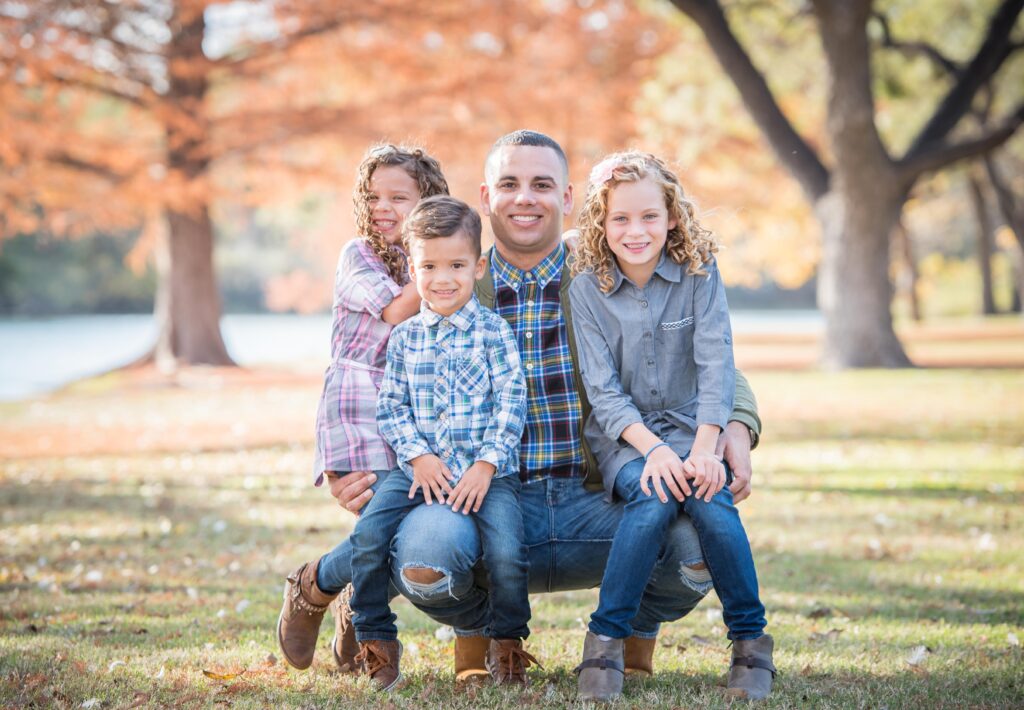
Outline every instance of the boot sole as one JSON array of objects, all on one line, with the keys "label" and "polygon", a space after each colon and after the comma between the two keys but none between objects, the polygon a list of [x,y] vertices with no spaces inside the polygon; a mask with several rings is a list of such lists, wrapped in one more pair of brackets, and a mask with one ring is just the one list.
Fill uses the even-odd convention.
[{"label": "boot sole", "polygon": [[[276,632],[279,648],[285,660],[289,665],[298,670],[307,670],[312,664],[312,658],[306,666],[298,664],[291,659],[284,647],[282,640],[281,629],[284,619],[285,604],[283,604],[281,612],[278,619]],[[286,581],[284,587],[283,602],[287,603],[289,588],[290,584]]]}]

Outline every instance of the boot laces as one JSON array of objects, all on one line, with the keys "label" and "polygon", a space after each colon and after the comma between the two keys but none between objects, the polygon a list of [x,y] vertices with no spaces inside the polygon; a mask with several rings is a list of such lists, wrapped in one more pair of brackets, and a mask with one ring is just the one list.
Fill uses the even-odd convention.
[{"label": "boot laces", "polygon": [[365,670],[366,675],[372,676],[376,673],[390,664],[390,656],[386,650],[378,644],[370,642],[363,644],[355,659],[357,665],[361,664]]}]

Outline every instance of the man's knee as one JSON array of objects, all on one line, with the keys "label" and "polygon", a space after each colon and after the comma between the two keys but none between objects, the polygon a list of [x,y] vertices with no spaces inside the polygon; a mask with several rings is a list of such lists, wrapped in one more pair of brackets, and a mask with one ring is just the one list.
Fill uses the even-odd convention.
[{"label": "man's knee", "polygon": [[414,567],[408,567],[402,570],[402,574],[405,582],[420,585],[432,585],[445,578],[445,575],[441,572],[430,568]]}]

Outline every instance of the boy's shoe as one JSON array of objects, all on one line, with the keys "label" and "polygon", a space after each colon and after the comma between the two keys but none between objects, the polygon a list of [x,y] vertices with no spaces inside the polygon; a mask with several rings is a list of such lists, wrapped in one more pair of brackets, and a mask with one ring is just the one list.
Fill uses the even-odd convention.
[{"label": "boy's shoe", "polygon": [[624,639],[601,640],[599,636],[588,630],[585,640],[582,661],[574,670],[578,675],[578,694],[580,699],[599,702],[606,702],[621,696],[625,671],[623,660]]},{"label": "boy's shoe", "polygon": [[455,682],[457,686],[486,679],[490,675],[486,666],[486,656],[491,640],[485,636],[456,636],[454,648]]},{"label": "boy's shoe", "polygon": [[653,675],[653,655],[657,638],[642,638],[634,635],[626,638],[624,642],[624,650],[623,657],[626,676],[642,677],[649,677]]},{"label": "boy's shoe", "polygon": [[384,692],[390,691],[398,686],[402,679],[399,665],[402,652],[402,644],[397,640],[372,640],[359,643],[359,652],[355,658],[355,662],[362,672],[371,678],[377,690]]},{"label": "boy's shoe", "polygon": [[318,634],[323,616],[329,605],[337,595],[324,593],[317,587],[316,578],[319,560],[311,562],[307,562],[286,578],[284,589],[284,599],[277,626],[277,636],[280,649],[286,661],[292,666],[301,670],[309,668],[314,656]]},{"label": "boy's shoe", "polygon": [[528,685],[526,669],[532,664],[540,665],[536,658],[524,650],[520,639],[490,639],[485,659],[485,667],[497,685],[512,684],[524,686]]},{"label": "boy's shoe", "polygon": [[335,623],[335,634],[331,642],[332,654],[340,671],[344,673],[357,673],[359,669],[354,659],[359,651],[359,645],[356,639],[350,604],[351,597],[353,593],[353,587],[350,582],[330,605],[330,607]]},{"label": "boy's shoe", "polygon": [[765,634],[757,639],[733,642],[731,666],[728,679],[727,694],[734,697],[752,700],[759,700],[767,697],[771,690],[773,680],[777,672],[772,659],[774,642],[770,635]]}]

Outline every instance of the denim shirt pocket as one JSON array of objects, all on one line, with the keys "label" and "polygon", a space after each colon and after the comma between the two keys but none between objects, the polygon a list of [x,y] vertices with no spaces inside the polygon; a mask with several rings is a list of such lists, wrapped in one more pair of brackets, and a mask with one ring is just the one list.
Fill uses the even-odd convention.
[{"label": "denim shirt pocket", "polygon": [[668,376],[664,386],[671,387],[678,397],[689,398],[696,393],[696,379],[693,373],[695,366],[693,348],[694,326],[695,320],[693,316],[687,316],[678,320],[662,321],[658,326],[659,340],[664,346],[660,354],[659,371],[664,371]]},{"label": "denim shirt pocket", "polygon": [[480,356],[471,356],[458,359],[455,371],[455,390],[470,397],[480,396],[487,392],[490,384],[488,370],[485,360]]}]

